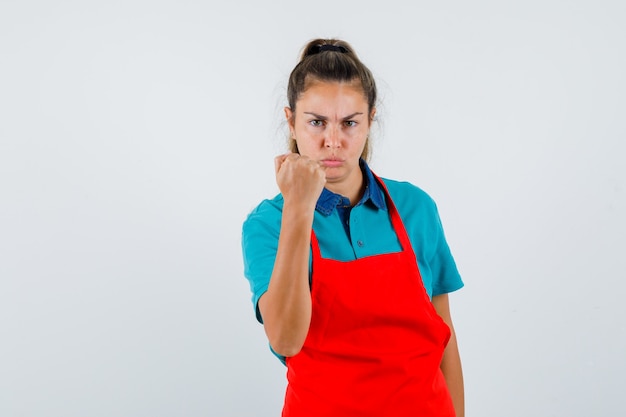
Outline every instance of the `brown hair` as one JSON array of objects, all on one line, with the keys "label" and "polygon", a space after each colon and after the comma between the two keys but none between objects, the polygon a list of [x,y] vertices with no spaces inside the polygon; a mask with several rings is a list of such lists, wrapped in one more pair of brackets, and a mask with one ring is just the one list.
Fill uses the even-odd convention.
[{"label": "brown hair", "polygon": [[[370,114],[375,106],[377,98],[377,90],[375,81],[371,72],[359,59],[350,44],[344,41],[336,39],[320,39],[309,41],[303,48],[299,62],[292,71],[289,78],[287,92],[288,105],[295,114],[296,103],[301,94],[307,89],[311,81],[346,82],[359,82],[368,103],[368,113]],[[370,142],[368,137],[361,157],[367,161],[370,151]],[[298,152],[296,141],[291,140],[290,147],[292,152]]]}]

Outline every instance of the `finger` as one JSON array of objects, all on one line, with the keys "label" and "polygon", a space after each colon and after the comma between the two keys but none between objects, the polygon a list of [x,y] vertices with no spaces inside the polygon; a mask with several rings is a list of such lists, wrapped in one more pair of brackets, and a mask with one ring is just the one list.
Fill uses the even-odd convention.
[{"label": "finger", "polygon": [[285,160],[291,153],[287,153],[285,154],[279,155],[274,158],[275,170],[276,174],[279,171],[282,164]]},{"label": "finger", "polygon": [[325,172],[326,171],[326,167],[323,163],[323,162],[316,160],[310,159],[306,162],[309,164],[315,167],[315,168]]}]

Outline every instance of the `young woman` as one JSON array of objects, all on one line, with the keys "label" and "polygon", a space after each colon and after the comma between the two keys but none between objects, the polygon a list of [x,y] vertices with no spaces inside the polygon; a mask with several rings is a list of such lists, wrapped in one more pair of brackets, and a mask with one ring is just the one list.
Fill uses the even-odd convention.
[{"label": "young woman", "polygon": [[379,177],[368,167],[369,131],[376,112],[377,89],[372,75],[347,42],[334,39],[315,39],[304,47],[301,59],[290,75],[285,113],[290,132],[290,152],[275,158],[276,180],[281,194],[260,203],[243,223],[242,245],[246,279],[250,282],[257,318],[264,326],[271,349],[287,367],[287,387],[282,417],[464,416],[464,394],[461,364],[447,294],[464,286],[445,238],[434,201],[423,191],[412,184]]}]

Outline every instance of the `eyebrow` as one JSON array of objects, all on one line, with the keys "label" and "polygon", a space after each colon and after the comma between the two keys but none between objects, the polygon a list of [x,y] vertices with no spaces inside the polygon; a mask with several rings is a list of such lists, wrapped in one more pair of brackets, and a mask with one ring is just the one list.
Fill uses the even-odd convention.
[{"label": "eyebrow", "polygon": [[[320,120],[326,120],[329,118],[328,117],[316,114],[312,112],[302,112],[305,114],[310,115]],[[342,118],[342,120],[347,120],[359,115],[363,115],[365,113],[360,112],[356,112],[354,113],[349,115]]]}]

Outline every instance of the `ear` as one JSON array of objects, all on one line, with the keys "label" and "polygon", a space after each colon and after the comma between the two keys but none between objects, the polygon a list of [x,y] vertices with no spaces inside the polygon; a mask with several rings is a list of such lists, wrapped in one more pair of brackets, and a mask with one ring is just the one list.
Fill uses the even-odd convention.
[{"label": "ear", "polygon": [[374,119],[376,112],[376,107],[373,107],[370,113],[369,121],[370,125],[374,120]]},{"label": "ear", "polygon": [[287,122],[289,126],[290,131],[290,135],[293,139],[295,136],[295,123],[293,111],[289,107],[285,107],[284,110],[285,116],[287,120]]}]

